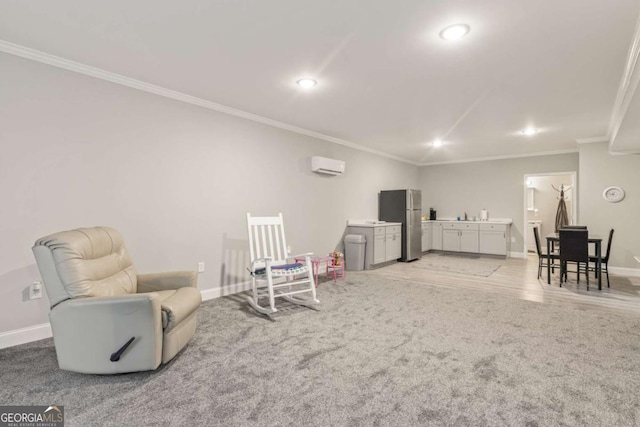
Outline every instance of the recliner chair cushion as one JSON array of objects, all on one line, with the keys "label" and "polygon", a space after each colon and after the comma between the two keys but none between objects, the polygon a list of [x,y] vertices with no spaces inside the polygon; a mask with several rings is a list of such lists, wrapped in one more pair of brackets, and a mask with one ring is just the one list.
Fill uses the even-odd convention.
[{"label": "recliner chair cushion", "polygon": [[70,298],[85,297],[104,297],[130,294],[136,292],[137,286],[137,274],[120,233],[110,227],[96,227],[92,228],[84,228],[57,233],[40,239],[36,242],[36,246],[40,245],[48,247],[53,257],[58,275],[64,287]]}]

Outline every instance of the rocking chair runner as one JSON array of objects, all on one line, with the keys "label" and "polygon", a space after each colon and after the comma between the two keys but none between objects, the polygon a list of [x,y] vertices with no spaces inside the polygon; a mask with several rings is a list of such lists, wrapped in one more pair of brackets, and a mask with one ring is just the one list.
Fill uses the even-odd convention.
[{"label": "rocking chair runner", "polygon": [[[251,262],[249,269],[252,277],[252,296],[247,297],[248,302],[257,311],[263,314],[269,314],[277,312],[275,305],[275,298],[281,297],[292,303],[304,306],[310,306],[320,303],[317,299],[310,253],[293,256],[289,256],[284,230],[282,213],[275,217],[253,217],[247,212],[247,222]],[[268,298],[269,306],[263,306],[259,303],[261,298]],[[305,263],[291,263],[295,257],[304,258]],[[302,298],[293,295],[311,293],[311,298]]]}]

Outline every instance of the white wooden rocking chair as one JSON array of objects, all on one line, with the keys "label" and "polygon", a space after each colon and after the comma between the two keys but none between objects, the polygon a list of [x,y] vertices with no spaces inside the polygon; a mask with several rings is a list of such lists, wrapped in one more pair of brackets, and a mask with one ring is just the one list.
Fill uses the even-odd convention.
[{"label": "white wooden rocking chair", "polygon": [[[316,291],[312,266],[310,257],[312,253],[289,256],[284,230],[282,213],[275,217],[253,217],[247,212],[247,222],[251,262],[250,271],[252,278],[253,295],[246,298],[255,311],[268,315],[277,312],[275,305],[275,298],[281,297],[292,303],[304,306],[311,306],[319,303],[316,297]],[[269,306],[261,306],[259,300],[266,297],[269,301]],[[297,294],[311,293],[311,298],[300,298]],[[293,263],[294,258],[304,258],[305,263]]]}]

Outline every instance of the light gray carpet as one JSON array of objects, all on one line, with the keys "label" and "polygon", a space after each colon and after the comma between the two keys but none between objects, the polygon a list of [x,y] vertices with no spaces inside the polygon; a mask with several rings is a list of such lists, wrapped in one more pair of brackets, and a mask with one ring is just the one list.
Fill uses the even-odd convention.
[{"label": "light gray carpet", "polygon": [[421,259],[415,261],[410,264],[413,268],[418,268],[449,272],[461,274],[478,276],[483,277],[488,277],[502,266],[499,261],[492,262],[488,262],[486,258],[480,259],[476,256],[470,256],[451,254],[429,253],[423,255]]},{"label": "light gray carpet", "polygon": [[82,375],[57,370],[51,339],[0,351],[0,403],[5,404],[65,405],[68,426],[179,425],[261,426],[462,425],[554,426],[561,425],[631,426],[640,424],[640,317],[560,307],[484,294],[432,287],[424,284],[388,280],[361,272],[347,272],[346,282],[320,284],[320,312],[296,307],[279,312],[273,321],[253,313],[238,296],[204,302],[196,337],[174,361],[156,372],[109,376]]}]

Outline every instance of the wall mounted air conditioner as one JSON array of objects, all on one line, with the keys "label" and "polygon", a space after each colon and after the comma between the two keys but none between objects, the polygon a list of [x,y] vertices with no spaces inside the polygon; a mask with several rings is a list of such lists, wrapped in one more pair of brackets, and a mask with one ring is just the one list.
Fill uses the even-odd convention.
[{"label": "wall mounted air conditioner", "polygon": [[333,175],[338,175],[342,174],[345,170],[345,163],[344,161],[327,158],[318,156],[312,156],[312,171],[319,173]]}]

